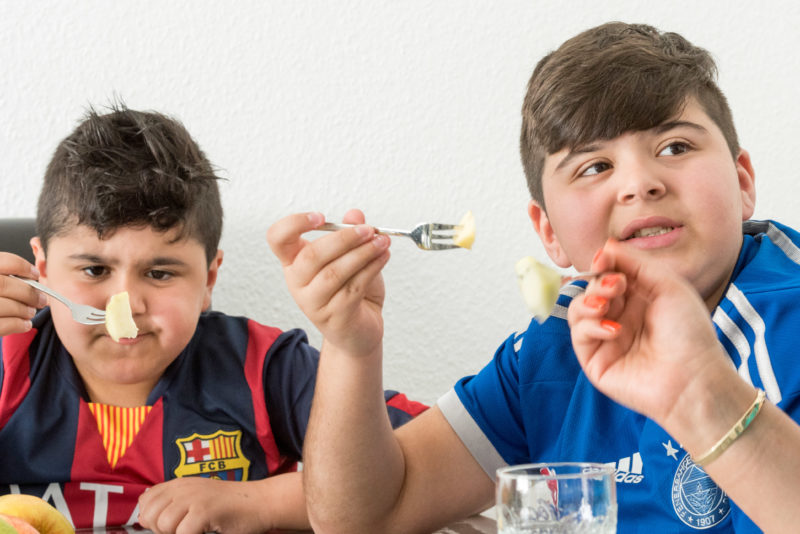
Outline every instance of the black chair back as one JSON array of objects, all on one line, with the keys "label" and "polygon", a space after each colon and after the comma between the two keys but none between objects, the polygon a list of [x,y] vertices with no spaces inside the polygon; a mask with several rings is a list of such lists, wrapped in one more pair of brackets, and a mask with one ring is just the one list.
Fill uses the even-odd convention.
[{"label": "black chair back", "polygon": [[34,218],[0,218],[0,251],[9,252],[19,255],[32,263],[34,262],[34,257],[29,243],[30,239],[36,235]]}]

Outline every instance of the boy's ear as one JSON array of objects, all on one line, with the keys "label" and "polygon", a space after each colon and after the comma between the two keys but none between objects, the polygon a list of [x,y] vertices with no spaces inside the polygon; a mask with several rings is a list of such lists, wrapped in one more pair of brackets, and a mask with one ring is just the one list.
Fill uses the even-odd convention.
[{"label": "boy's ear", "polygon": [[555,234],[545,211],[535,200],[531,199],[528,204],[528,214],[539,237],[548,255],[557,266],[564,268],[571,266],[572,264],[568,259]]},{"label": "boy's ear", "polygon": [[755,208],[756,194],[754,181],[755,177],[753,166],[748,152],[741,148],[735,161],[740,189],[742,197],[742,220],[746,220],[753,216]]},{"label": "boy's ear", "polygon": [[218,272],[223,260],[223,250],[218,250],[215,256],[210,263],[208,268],[206,286],[202,310],[207,311],[211,305],[211,298],[214,286],[217,280]]},{"label": "boy's ear", "polygon": [[40,238],[37,236],[30,239],[29,243],[34,255],[34,263],[40,274],[40,278],[46,278],[46,259],[43,247],[42,246]]}]

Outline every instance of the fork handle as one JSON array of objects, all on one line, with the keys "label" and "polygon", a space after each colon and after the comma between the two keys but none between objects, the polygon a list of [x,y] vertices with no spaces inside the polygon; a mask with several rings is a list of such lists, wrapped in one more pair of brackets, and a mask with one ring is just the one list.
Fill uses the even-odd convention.
[{"label": "fork handle", "polygon": [[573,280],[594,278],[599,276],[602,274],[601,272],[588,271],[584,272],[580,272],[566,275],[562,275],[562,282],[568,282]]},{"label": "fork handle", "polygon": [[71,306],[73,302],[71,302],[61,295],[51,290],[45,286],[36,281],[20,277],[12,274],[10,277],[15,278],[24,282],[38,290],[49,295],[54,298],[58,300],[67,306]]},{"label": "fork handle", "polygon": [[[314,230],[329,231],[336,231],[353,227],[358,225],[351,224],[326,222]],[[402,230],[390,229],[372,226],[377,233],[388,235],[392,235],[410,237],[410,232]]]}]

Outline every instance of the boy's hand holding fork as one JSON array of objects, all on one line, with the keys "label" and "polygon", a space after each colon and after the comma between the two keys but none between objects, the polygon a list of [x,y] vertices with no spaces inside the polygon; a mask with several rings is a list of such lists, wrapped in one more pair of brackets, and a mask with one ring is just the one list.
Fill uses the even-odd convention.
[{"label": "boy's hand holding fork", "polygon": [[15,275],[26,278],[38,279],[38,272],[35,267],[19,256],[10,253],[0,252],[0,337],[10,334],[27,332],[31,327],[31,320],[36,313],[36,309],[46,305],[46,298],[37,291],[23,282],[14,279],[8,275]]},{"label": "boy's hand holding fork", "polygon": [[344,217],[344,222],[359,226],[331,233],[309,242],[301,236],[325,223],[323,214],[313,212],[290,215],[273,224],[267,234],[269,245],[282,264],[289,291],[301,309],[324,336],[324,347],[357,356],[368,356],[380,351],[383,333],[382,307],[384,299],[384,286],[380,272],[389,259],[389,237],[375,233],[373,228],[364,224],[364,214],[358,210],[351,210]]}]

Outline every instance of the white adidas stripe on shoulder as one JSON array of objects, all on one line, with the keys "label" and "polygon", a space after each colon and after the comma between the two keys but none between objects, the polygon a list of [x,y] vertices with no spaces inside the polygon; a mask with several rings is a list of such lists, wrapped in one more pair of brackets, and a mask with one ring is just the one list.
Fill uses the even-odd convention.
[{"label": "white adidas stripe on shoulder", "polygon": [[[567,284],[561,288],[559,295],[565,295],[572,298],[584,292],[586,288],[573,284]],[[551,316],[566,320],[567,318],[567,307],[562,305],[556,304],[551,314]]]},{"label": "white adidas stripe on shoulder", "polygon": [[795,263],[800,265],[800,248],[792,242],[792,241],[785,233],[772,223],[768,223],[768,224],[765,232],[772,242],[785,253],[787,257]]},{"label": "white adidas stripe on shoulder", "polygon": [[721,307],[717,307],[713,316],[713,321],[734,346],[740,357],[740,364],[737,370],[742,379],[749,384],[752,385],[748,362],[751,352],[750,346],[743,332],[727,314]]},{"label": "white adidas stripe on shoulder", "polygon": [[[766,326],[762,318],[754,308],[747,298],[735,284],[731,284],[726,294],[726,298],[731,302],[754,332],[753,350],[759,375],[768,399],[774,403],[778,403],[782,397],[771,363],[765,337]],[[730,341],[735,344],[734,340]]]},{"label": "white adidas stripe on shoulder", "polygon": [[524,338],[524,331],[520,332],[522,333],[517,333],[515,334],[514,343],[514,351],[518,353],[521,348]]}]

